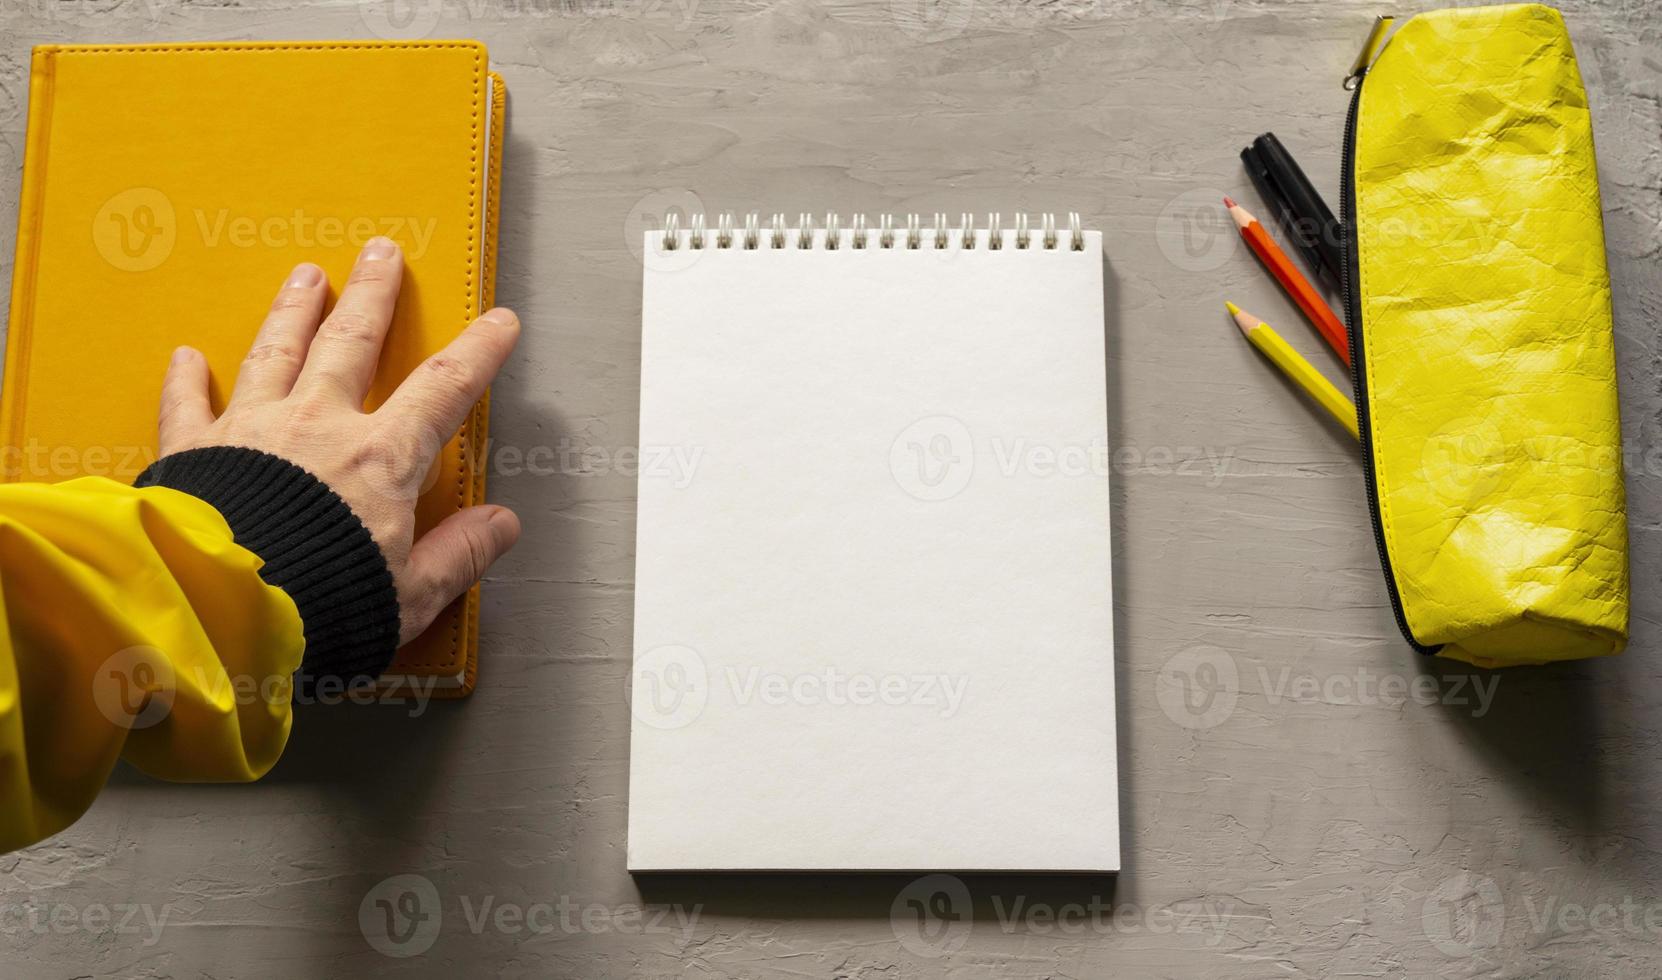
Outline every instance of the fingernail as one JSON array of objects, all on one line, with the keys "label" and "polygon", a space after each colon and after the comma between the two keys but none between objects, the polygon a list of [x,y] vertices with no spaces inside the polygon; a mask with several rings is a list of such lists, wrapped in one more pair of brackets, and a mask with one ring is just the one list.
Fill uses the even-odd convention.
[{"label": "fingernail", "polygon": [[283,288],[309,288],[317,286],[321,282],[323,273],[319,266],[309,263],[302,263],[293,270],[285,283]]},{"label": "fingernail", "polygon": [[516,323],[518,318],[512,310],[505,308],[494,308],[481,315],[480,319],[499,324],[508,325]]},{"label": "fingernail", "polygon": [[397,253],[397,245],[389,238],[378,236],[366,242],[361,254],[361,258],[371,260],[391,259]]},{"label": "fingernail", "polygon": [[506,507],[495,507],[488,516],[487,523],[500,544],[510,546],[517,539],[521,526],[516,514]]},{"label": "fingernail", "polygon": [[179,346],[173,350],[170,360],[170,364],[176,366],[182,364],[189,358],[192,353],[192,348],[185,346]]}]

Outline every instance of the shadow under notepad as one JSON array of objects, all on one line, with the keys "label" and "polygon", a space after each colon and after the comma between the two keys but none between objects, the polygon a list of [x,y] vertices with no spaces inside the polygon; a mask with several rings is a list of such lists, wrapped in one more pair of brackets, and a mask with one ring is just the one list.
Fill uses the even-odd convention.
[{"label": "shadow under notepad", "polygon": [[[1126,557],[1128,526],[1127,496],[1123,483],[1115,479],[1109,466],[1110,495],[1111,561],[1113,588],[1113,627],[1120,859],[1120,875],[1129,875],[1134,869],[1135,855],[1126,843],[1136,837],[1130,830],[1134,799],[1129,701],[1133,693],[1126,655],[1130,648],[1131,618],[1128,605],[1119,601],[1128,573]],[[1103,299],[1105,339],[1105,375],[1107,393],[1109,460],[1115,448],[1129,444],[1125,424],[1127,408],[1123,401],[1121,311],[1118,304],[1122,294],[1112,265],[1104,253],[1102,260]]]},{"label": "shadow under notepad", "polygon": [[890,919],[898,932],[917,923],[920,917],[954,921],[966,918],[981,922],[1024,923],[1035,909],[1107,908],[1101,915],[1112,916],[1117,883],[1115,876],[1095,874],[879,873],[655,873],[634,875],[644,904],[698,907],[701,914],[762,919]]}]

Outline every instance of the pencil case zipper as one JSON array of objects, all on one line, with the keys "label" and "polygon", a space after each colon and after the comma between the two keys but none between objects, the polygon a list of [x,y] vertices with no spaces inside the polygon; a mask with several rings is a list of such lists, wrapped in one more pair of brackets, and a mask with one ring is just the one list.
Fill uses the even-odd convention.
[{"label": "pencil case zipper", "polygon": [[1349,337],[1351,372],[1370,519],[1394,617],[1407,643],[1420,654],[1435,655],[1442,647],[1423,644],[1416,639],[1408,623],[1392,565],[1382,520],[1375,473],[1372,430],[1367,391],[1367,375],[1361,337],[1365,328],[1361,308],[1355,176],[1355,145],[1360,103],[1366,77],[1375,59],[1382,55],[1381,45],[1393,19],[1383,16],[1377,19],[1345,84],[1353,89],[1343,136],[1340,204],[1342,237],[1341,291]]}]

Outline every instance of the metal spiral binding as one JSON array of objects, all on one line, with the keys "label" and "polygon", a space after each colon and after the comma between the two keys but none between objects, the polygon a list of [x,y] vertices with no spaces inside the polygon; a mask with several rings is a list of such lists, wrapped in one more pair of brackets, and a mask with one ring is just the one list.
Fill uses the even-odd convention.
[{"label": "metal spiral binding", "polygon": [[[784,213],[772,213],[765,236],[758,212],[747,213],[741,231],[735,232],[735,218],[730,211],[717,216],[713,237],[709,232],[707,218],[702,213],[689,216],[687,233],[683,237],[678,214],[671,213],[666,218],[662,240],[663,250],[744,249],[841,249],[845,241],[843,220],[837,212],[828,212],[817,236],[812,214],[800,213],[796,228],[788,228]],[[923,249],[926,237],[932,250],[951,249],[954,241],[946,214],[936,212],[929,235],[925,235],[919,213],[906,214],[904,232],[898,235],[893,214],[879,215],[875,237],[869,234],[866,214],[857,214],[849,220],[847,243],[852,249]],[[1018,213],[1014,219],[1013,247],[1017,250],[1057,250],[1062,246],[1054,213],[1040,215],[1038,236],[1033,236],[1028,213]],[[977,232],[972,214],[962,213],[955,244],[965,251],[983,247],[996,251],[1006,247],[1001,213],[988,213],[984,232]],[[1079,212],[1067,213],[1068,250],[1085,251],[1085,241]]]}]

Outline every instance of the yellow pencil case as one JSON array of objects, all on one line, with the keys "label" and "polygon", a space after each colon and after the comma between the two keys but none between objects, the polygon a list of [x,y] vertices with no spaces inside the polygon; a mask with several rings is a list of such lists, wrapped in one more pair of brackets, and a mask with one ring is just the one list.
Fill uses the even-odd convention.
[{"label": "yellow pencil case", "polygon": [[1628,633],[1628,556],[1611,302],[1589,108],[1568,32],[1558,12],[1536,3],[1434,11],[1409,18],[1379,50],[1388,22],[1381,21],[1352,74],[1355,91],[1345,134],[1343,174],[1344,289],[1369,502],[1385,577],[1398,624],[1414,648],[1492,668],[1620,653]]}]

